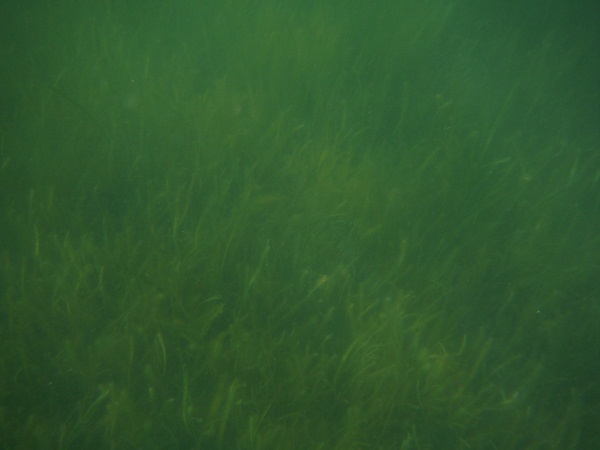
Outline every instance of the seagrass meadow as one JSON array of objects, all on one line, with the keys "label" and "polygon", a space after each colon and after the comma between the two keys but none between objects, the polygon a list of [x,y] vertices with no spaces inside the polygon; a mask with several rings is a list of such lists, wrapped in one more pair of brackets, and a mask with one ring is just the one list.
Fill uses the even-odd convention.
[{"label": "seagrass meadow", "polygon": [[0,447],[4,449],[406,449],[600,449],[600,111],[597,12],[582,2],[502,2],[486,5],[466,0],[338,1],[113,1],[40,0],[0,6],[0,260]]}]

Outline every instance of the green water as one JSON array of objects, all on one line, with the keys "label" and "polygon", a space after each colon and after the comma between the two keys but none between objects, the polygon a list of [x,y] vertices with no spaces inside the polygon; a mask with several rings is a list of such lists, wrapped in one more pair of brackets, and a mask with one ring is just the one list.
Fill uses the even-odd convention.
[{"label": "green water", "polygon": [[599,327],[600,207],[598,12],[591,3],[440,1],[206,2],[64,1],[29,2],[0,8],[3,36],[0,52],[0,447],[10,449],[590,449],[600,447]]}]

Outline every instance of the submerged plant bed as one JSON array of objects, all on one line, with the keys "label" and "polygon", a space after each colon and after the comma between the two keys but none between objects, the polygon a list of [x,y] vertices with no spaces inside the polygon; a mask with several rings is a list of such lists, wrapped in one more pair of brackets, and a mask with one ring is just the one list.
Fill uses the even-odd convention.
[{"label": "submerged plant bed", "polygon": [[[598,165],[596,131],[585,129],[575,108],[567,118],[583,130],[579,141],[570,140],[571,130],[547,126],[553,101],[572,104],[578,93],[552,94],[561,81],[548,72],[550,46],[587,53],[582,42],[548,42],[524,53],[510,29],[491,43],[459,35],[455,6],[431,2],[367,8],[353,1],[342,15],[331,5],[297,7],[269,2],[248,6],[233,0],[216,5],[150,6],[143,12],[109,2],[95,11],[43,2],[13,17],[33,32],[7,55],[13,64],[2,76],[10,101],[0,115],[0,224],[3,234],[0,264],[0,444],[3,448],[94,449],[104,448],[341,449],[365,448],[424,449],[594,449],[598,411],[597,357],[599,346],[596,272],[598,267]],[[486,76],[484,48],[492,52],[507,73]],[[582,61],[566,57],[557,62],[564,73],[576,73]],[[527,70],[515,77],[509,69],[525,61]],[[461,51],[455,60],[444,56],[449,49]]]}]

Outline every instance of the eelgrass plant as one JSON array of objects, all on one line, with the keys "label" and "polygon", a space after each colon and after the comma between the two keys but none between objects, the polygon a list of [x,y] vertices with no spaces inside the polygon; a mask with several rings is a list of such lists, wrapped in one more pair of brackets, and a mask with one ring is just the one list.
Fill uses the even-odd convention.
[{"label": "eelgrass plant", "polygon": [[[583,448],[598,440],[591,427],[597,410],[594,354],[598,349],[595,271],[597,267],[597,156],[583,149],[573,154],[559,136],[528,135],[527,126],[544,128],[532,118],[548,98],[543,85],[549,47],[540,48],[523,78],[507,83],[481,115],[478,93],[461,83],[465,61],[441,59],[454,5],[406,3],[392,8],[352,6],[344,16],[326,4],[305,9],[276,4],[242,5],[233,0],[213,6],[196,5],[186,14],[130,11],[126,5],[105,2],[95,10],[42,6],[28,20],[39,24],[25,55],[13,55],[18,67],[32,68],[31,76],[10,76],[10,85],[17,88],[10,122],[3,122],[0,162],[3,240],[1,266],[0,435],[5,448],[397,448],[406,449],[465,448]],[[515,41],[506,35],[493,48],[496,59],[510,61],[501,44]],[[479,50],[456,42],[468,59]],[[525,121],[513,131],[513,113]],[[565,71],[579,62],[563,60]]]}]

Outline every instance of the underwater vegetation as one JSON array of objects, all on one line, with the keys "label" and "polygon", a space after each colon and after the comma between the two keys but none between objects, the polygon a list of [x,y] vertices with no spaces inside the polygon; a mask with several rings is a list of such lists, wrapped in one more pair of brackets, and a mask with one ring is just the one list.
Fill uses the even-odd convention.
[{"label": "underwater vegetation", "polygon": [[593,43],[583,34],[568,39],[541,29],[527,40],[511,27],[491,37],[460,27],[460,4],[435,0],[375,6],[352,0],[341,13],[335,1],[304,4],[236,1],[166,4],[151,1],[142,12],[131,2],[101,2],[93,8],[66,0],[2,10],[12,44],[2,50],[0,136],[0,447],[10,449],[368,449],[583,449],[600,447],[599,324],[600,217],[598,131],[584,116],[594,84],[587,56]]}]

